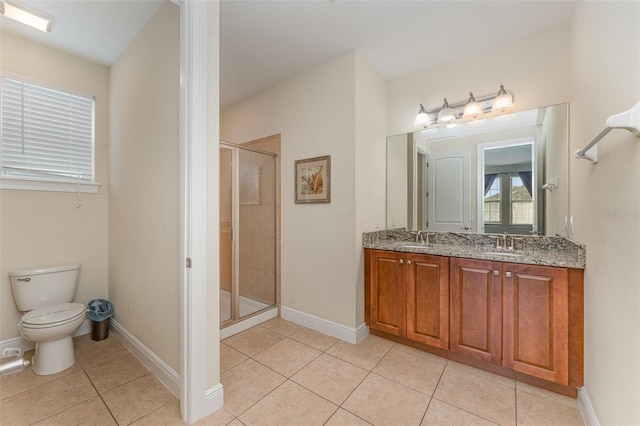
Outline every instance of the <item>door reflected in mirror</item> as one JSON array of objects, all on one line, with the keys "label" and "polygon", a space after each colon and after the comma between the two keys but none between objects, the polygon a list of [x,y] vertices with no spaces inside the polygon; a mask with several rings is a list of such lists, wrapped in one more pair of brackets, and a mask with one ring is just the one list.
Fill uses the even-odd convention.
[{"label": "door reflected in mirror", "polygon": [[387,229],[426,230],[456,232],[502,233],[529,235],[566,235],[565,218],[569,215],[568,194],[568,104],[560,104],[487,120],[483,126],[462,126],[455,129],[439,128],[438,133],[424,134],[420,132],[391,136],[387,140]]}]

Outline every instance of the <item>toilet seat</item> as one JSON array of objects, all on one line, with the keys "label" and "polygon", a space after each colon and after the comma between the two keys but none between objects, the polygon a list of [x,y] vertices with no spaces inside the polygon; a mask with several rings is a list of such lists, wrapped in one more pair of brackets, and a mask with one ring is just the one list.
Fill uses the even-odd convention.
[{"label": "toilet seat", "polygon": [[84,304],[80,303],[65,303],[38,309],[29,312],[23,316],[18,327],[33,329],[43,329],[61,326],[73,322],[86,314],[86,309]]}]

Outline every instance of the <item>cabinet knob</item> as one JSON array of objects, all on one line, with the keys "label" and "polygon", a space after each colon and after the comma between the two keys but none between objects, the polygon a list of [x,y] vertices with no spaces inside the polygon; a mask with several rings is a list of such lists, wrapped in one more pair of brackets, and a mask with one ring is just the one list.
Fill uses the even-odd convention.
[{"label": "cabinet knob", "polygon": [[404,262],[404,260],[403,259],[399,259],[399,264],[403,264]]},{"label": "cabinet knob", "polygon": [[500,273],[499,270],[493,270],[493,275],[495,276],[499,276]]},{"label": "cabinet knob", "polygon": [[511,278],[512,277],[512,273],[510,272],[506,272],[505,275],[507,278]]},{"label": "cabinet knob", "polygon": [[410,264],[412,263],[411,260],[407,260],[407,264],[411,265]]}]

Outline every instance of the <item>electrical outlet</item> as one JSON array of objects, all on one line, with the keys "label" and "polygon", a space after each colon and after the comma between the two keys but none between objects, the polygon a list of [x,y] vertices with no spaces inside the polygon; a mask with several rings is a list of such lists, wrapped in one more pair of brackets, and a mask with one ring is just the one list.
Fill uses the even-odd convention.
[{"label": "electrical outlet", "polygon": [[380,218],[378,214],[376,214],[375,217],[375,227],[377,230],[380,226]]}]

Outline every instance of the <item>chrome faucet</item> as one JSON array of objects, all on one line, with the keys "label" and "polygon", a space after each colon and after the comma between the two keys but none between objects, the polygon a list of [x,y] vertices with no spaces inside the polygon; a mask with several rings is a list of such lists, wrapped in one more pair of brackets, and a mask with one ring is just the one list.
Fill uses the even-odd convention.
[{"label": "chrome faucet", "polygon": [[423,231],[421,230],[416,233],[415,241],[416,243],[421,242],[426,243],[424,244],[429,244],[429,236],[428,231]]}]

